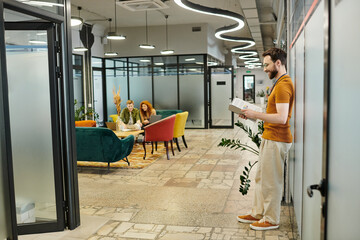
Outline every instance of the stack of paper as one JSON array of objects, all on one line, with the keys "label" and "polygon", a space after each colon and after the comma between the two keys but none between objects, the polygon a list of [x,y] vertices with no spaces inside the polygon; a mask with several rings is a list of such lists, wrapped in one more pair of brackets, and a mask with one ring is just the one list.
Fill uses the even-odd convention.
[{"label": "stack of paper", "polygon": [[[238,98],[234,98],[232,102],[229,104],[229,108],[228,109],[233,112],[237,114],[244,115],[243,109],[250,109],[256,111],[261,112],[261,108],[257,107],[257,106],[247,102],[243,100]],[[252,118],[251,120],[253,120]]]}]

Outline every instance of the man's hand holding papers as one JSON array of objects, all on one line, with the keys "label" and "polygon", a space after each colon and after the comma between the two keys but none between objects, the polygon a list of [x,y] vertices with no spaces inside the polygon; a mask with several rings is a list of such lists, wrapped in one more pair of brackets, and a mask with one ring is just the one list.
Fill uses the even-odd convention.
[{"label": "man's hand holding papers", "polygon": [[262,111],[260,110],[262,109],[258,107],[241,99],[237,98],[234,98],[232,102],[229,105],[229,110],[233,112],[238,114],[240,118],[256,121],[256,112]]}]

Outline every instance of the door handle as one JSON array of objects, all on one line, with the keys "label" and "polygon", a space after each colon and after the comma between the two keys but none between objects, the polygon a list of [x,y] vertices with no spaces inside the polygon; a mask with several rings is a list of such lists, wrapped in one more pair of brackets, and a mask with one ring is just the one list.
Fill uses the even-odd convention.
[{"label": "door handle", "polygon": [[321,196],[325,196],[326,190],[325,184],[326,186],[326,184],[324,179],[322,179],[319,184],[317,184],[311,185],[307,187],[307,193],[310,198],[313,196],[313,190],[317,190],[320,191],[321,195]]}]

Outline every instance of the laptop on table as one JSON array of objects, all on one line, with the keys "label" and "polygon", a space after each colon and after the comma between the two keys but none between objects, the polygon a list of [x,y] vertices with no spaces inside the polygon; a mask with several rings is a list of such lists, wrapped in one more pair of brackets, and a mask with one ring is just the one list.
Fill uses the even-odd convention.
[{"label": "laptop on table", "polygon": [[162,116],[160,115],[151,115],[149,120],[149,124],[153,123],[157,121],[161,120]]}]

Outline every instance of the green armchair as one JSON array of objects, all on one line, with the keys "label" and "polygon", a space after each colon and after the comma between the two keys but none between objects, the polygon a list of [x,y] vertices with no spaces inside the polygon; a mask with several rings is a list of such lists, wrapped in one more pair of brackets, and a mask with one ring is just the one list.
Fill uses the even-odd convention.
[{"label": "green armchair", "polygon": [[125,160],[130,166],[130,163],[126,157],[131,153],[134,143],[134,137],[132,134],[124,139],[119,139],[112,130],[105,128],[80,127],[76,127],[76,135],[77,157],[77,161],[85,161],[108,162],[108,171],[110,168],[110,162],[116,162],[120,160]]}]

